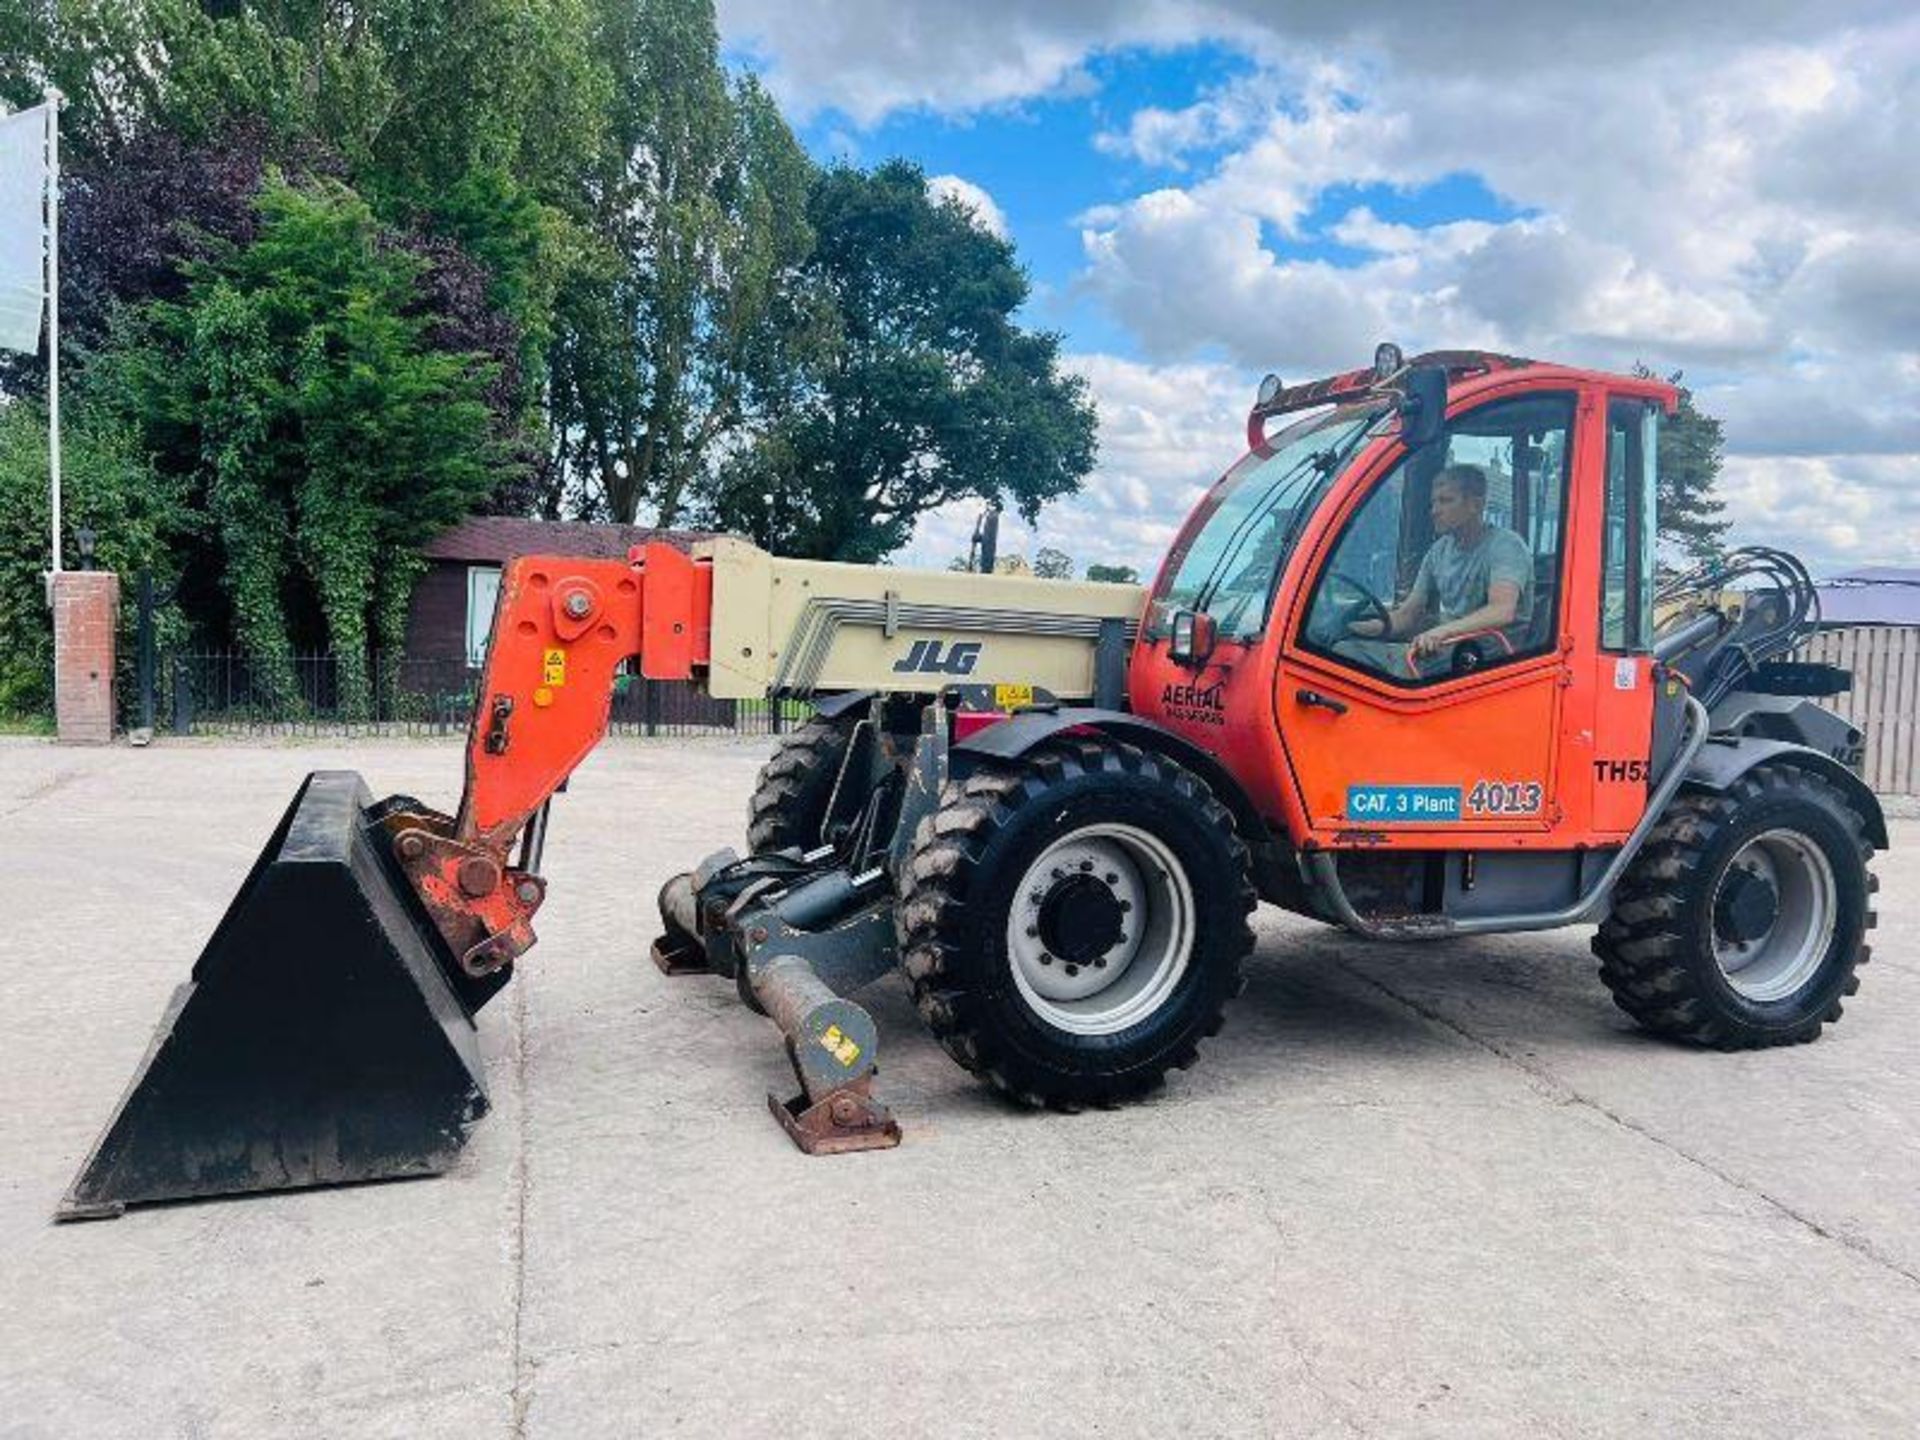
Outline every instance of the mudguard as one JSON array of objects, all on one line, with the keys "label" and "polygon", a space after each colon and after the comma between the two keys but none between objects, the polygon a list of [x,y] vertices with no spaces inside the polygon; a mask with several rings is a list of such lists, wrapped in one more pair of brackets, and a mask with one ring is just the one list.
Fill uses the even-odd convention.
[{"label": "mudguard", "polygon": [[1887,849],[1889,842],[1884,813],[1877,796],[1851,769],[1816,749],[1789,741],[1746,736],[1738,737],[1712,736],[1700,750],[1689,767],[1684,787],[1724,794],[1743,774],[1764,763],[1795,765],[1819,775],[1844,793],[1865,822],[1865,836],[1876,849]]},{"label": "mudguard", "polygon": [[1047,740],[1073,729],[1090,729],[1163,755],[1200,776],[1219,800],[1231,810],[1243,837],[1252,845],[1269,839],[1269,827],[1237,779],[1210,753],[1142,716],[1102,708],[1062,706],[1052,710],[1019,712],[1006,721],[987,726],[952,747],[956,758],[969,755],[1000,759],[1015,759]]}]

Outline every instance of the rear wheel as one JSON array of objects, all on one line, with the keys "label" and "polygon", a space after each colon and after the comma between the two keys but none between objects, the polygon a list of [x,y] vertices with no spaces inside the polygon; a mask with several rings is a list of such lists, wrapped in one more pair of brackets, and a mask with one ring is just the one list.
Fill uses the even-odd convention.
[{"label": "rear wheel", "polygon": [[1870,957],[1863,935],[1874,921],[1864,824],[1839,790],[1820,776],[1794,766],[1759,766],[1723,794],[1692,794],[1677,799],[1614,894],[1611,913],[1592,942],[1604,979],[1620,1008],[1653,1032],[1728,1050],[1809,1041],[1841,1016],[1843,998],[1858,989],[1857,967]]},{"label": "rear wheel", "polygon": [[828,842],[822,834],[829,804],[860,714],[854,712],[831,718],[815,716],[782,739],[775,753],[760,770],[749,806],[748,847],[754,853],[790,848],[810,850]]},{"label": "rear wheel", "polygon": [[922,823],[901,878],[897,921],[902,958],[923,1017],[954,1059],[1025,1104],[1070,1109],[1125,1100],[1161,1083],[1168,1068],[1193,1064],[1199,1042],[1219,1029],[1225,1002],[1240,990],[1240,963],[1253,944],[1247,917],[1255,905],[1246,851],[1227,812],[1197,777],[1162,757],[1115,742],[1076,740],[1056,743],[947,785],[939,810]]}]

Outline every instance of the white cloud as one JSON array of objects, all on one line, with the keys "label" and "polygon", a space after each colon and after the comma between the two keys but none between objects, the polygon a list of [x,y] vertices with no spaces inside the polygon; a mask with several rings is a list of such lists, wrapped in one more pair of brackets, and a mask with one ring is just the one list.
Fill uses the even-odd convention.
[{"label": "white cloud", "polygon": [[971,212],[978,227],[1000,238],[1007,238],[1009,232],[1005,215],[989,193],[982,187],[957,175],[944,174],[928,178],[927,185],[929,196],[937,203],[950,199],[956,200]]},{"label": "white cloud", "polygon": [[[1062,549],[1157,544],[1186,506],[1169,491],[1205,481],[1235,446],[1241,393],[1261,369],[1297,377],[1347,366],[1389,336],[1410,347],[1484,345],[1608,367],[1686,368],[1704,406],[1727,421],[1725,487],[1739,538],[1789,540],[1834,563],[1910,558],[1920,543],[1909,495],[1920,468],[1920,14],[1890,0],[1760,0],[1719,8],[1646,0],[1559,9],[1507,0],[1444,0],[1412,24],[1398,0],[1278,7],[1265,0],[1065,0],[1043,7],[998,0],[947,8],[852,0],[803,10],[765,0],[721,0],[728,40],[760,56],[775,92],[798,111],[834,106],[860,125],[903,107],[957,114],[1084,86],[1090,58],[1131,48],[1222,41],[1252,58],[1256,69],[1177,104],[1106,116],[1095,149],[1155,167],[1179,183],[1113,197],[1080,218],[1085,267],[1076,288],[1137,341],[1140,360],[1081,357],[1103,414],[1103,462],[1087,496],[1058,509],[1087,539]],[[1326,203],[1352,185],[1417,190],[1465,174],[1510,205],[1517,219],[1408,225],[1357,205],[1325,223]],[[1179,430],[1190,449],[1156,446],[1153,435]]]}]

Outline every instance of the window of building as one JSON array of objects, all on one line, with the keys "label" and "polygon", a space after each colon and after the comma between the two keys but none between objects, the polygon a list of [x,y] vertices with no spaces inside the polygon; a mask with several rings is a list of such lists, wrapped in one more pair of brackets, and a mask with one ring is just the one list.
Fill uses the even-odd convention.
[{"label": "window of building", "polygon": [[484,665],[501,579],[501,571],[498,567],[474,565],[467,569],[466,652],[469,665],[477,667]]}]

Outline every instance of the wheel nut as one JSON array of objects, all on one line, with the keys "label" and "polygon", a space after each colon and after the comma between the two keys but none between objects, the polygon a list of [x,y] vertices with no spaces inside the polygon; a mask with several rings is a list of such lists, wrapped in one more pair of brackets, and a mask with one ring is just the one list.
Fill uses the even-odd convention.
[{"label": "wheel nut", "polygon": [[1037,926],[1028,926],[1025,933],[1030,938],[1037,937],[1039,932]]},{"label": "wheel nut", "polygon": [[1118,906],[1122,913],[1130,912],[1133,907],[1131,902],[1126,900],[1120,900]]},{"label": "wheel nut", "polygon": [[1105,956],[1097,956],[1092,962],[1095,968],[1105,968],[1107,964],[1107,960]]},{"label": "wheel nut", "polygon": [[1065,972],[1068,977],[1076,977],[1079,972],[1079,966],[1075,964],[1067,964],[1065,967]]},{"label": "wheel nut", "polygon": [[1082,860],[1079,867],[1082,872],[1091,872],[1094,867],[1092,860]]},{"label": "wheel nut", "polygon": [[1054,867],[1051,872],[1052,878],[1056,880],[1063,879],[1066,872],[1061,867]]},{"label": "wheel nut", "polygon": [[1039,958],[1040,962],[1043,966],[1050,966],[1053,962],[1053,958],[1050,953],[1042,952]]},{"label": "wheel nut", "polygon": [[1107,872],[1104,877],[1105,883],[1111,886],[1117,883],[1119,878],[1116,872]]}]

